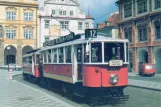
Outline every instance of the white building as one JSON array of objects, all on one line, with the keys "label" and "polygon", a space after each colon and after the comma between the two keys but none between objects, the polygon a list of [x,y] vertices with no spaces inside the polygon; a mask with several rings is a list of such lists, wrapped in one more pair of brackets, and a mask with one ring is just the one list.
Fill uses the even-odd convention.
[{"label": "white building", "polygon": [[63,36],[69,34],[70,32],[71,31],[75,33],[76,34],[80,33],[84,33],[85,29],[92,28],[94,28],[94,21],[92,17],[88,14],[86,17],[85,13],[80,10],[79,5],[79,0],[45,0],[43,6],[41,3],[41,8],[39,11],[39,25],[38,23],[39,29],[39,47],[42,47],[44,42],[47,40],[50,40],[59,36]]}]

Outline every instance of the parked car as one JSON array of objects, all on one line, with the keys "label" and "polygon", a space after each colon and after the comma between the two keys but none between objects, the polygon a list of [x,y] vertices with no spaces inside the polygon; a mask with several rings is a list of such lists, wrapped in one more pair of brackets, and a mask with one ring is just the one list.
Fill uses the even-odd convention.
[{"label": "parked car", "polygon": [[154,64],[140,64],[139,67],[139,75],[149,75],[154,76],[156,72],[156,69]]},{"label": "parked car", "polygon": [[10,65],[9,63],[9,68],[13,69],[14,70],[20,70],[21,68],[21,67],[15,64],[11,63]]},{"label": "parked car", "polygon": [[0,65],[0,69],[7,69],[8,67],[8,65]]}]

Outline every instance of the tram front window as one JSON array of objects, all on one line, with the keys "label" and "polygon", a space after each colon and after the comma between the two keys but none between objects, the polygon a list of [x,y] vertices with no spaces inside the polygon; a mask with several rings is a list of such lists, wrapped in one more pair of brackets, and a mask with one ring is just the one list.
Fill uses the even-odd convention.
[{"label": "tram front window", "polygon": [[104,43],[104,60],[105,62],[109,62],[111,60],[124,60],[124,43]]},{"label": "tram front window", "polygon": [[100,62],[102,62],[102,43],[92,43],[91,46],[91,62],[95,63]]}]

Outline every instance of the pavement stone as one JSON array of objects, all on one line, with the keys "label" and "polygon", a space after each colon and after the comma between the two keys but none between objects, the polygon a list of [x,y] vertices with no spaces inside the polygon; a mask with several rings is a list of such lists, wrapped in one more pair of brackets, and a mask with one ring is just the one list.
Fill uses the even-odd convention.
[{"label": "pavement stone", "polygon": [[[0,107],[73,107],[73,106],[57,98],[37,89],[31,87],[18,82],[14,80],[9,80],[9,72],[6,70],[0,70],[0,96],[1,98],[0,103]],[[13,71],[13,76],[17,75],[22,74],[22,71]]]},{"label": "pavement stone", "polygon": [[[143,80],[129,79],[128,80],[129,83],[127,84],[130,86],[142,88],[154,90],[161,91],[161,80],[160,82],[150,81],[151,80],[147,81],[148,80],[145,81]],[[130,72],[129,71],[128,76],[136,76],[139,74],[135,72]],[[161,74],[157,74],[155,75],[161,78]]]},{"label": "pavement stone", "polygon": [[146,81],[140,80],[128,79],[128,83],[129,81],[128,85],[130,86],[142,88],[154,90],[161,91],[161,83],[157,82]]}]

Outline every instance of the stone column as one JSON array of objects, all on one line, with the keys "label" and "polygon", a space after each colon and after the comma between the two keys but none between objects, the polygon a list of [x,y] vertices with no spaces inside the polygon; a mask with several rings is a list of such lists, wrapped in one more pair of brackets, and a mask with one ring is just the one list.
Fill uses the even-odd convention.
[{"label": "stone column", "polygon": [[133,68],[134,72],[138,72],[138,61],[137,52],[137,48],[133,48],[132,56],[133,58]]},{"label": "stone column", "polygon": [[17,65],[22,66],[22,40],[18,40],[17,46],[17,50],[16,61]]},{"label": "stone column", "polygon": [[0,40],[0,56],[1,56],[0,60],[0,64],[2,64],[3,66],[4,62],[4,40]]},{"label": "stone column", "polygon": [[148,61],[149,63],[154,64],[154,60],[153,49],[153,42],[152,33],[153,31],[152,22],[153,21],[149,20],[148,33],[149,44],[148,49]]},{"label": "stone column", "polygon": [[132,54],[133,60],[133,68],[134,72],[138,72],[138,60],[137,53],[137,49],[136,45],[137,41],[136,33],[137,33],[136,29],[136,25],[134,21],[133,24],[132,30],[133,38],[133,45],[132,43],[133,50]]}]

